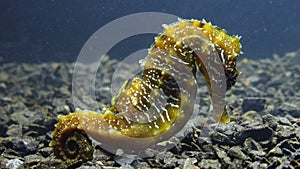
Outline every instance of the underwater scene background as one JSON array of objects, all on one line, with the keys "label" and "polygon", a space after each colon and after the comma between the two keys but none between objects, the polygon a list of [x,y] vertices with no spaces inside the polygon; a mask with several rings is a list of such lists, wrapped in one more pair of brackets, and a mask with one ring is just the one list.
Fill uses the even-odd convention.
[{"label": "underwater scene background", "polygon": [[[109,22],[123,16],[134,13],[143,12],[163,12],[172,14],[185,19],[205,19],[222,28],[226,28],[229,33],[236,34],[242,36],[243,51],[248,58],[265,58],[277,53],[281,55],[289,51],[296,51],[300,42],[299,25],[299,10],[300,2],[296,1],[291,1],[287,3],[283,1],[260,1],[256,0],[243,2],[234,0],[214,1],[205,0],[199,1],[189,0],[182,4],[182,2],[160,1],[156,0],[152,1],[141,1],[137,2],[119,1],[101,1],[93,0],[87,3],[78,0],[54,1],[56,0],[42,1],[38,1],[30,0],[25,2],[21,1],[1,1],[1,29],[0,33],[1,41],[0,45],[1,51],[2,62],[16,61],[25,62],[64,61],[75,61],[79,51],[88,38],[97,30]],[[123,57],[118,53],[123,51],[125,56],[141,48],[147,48],[152,44],[154,36],[157,36],[152,34],[125,40],[116,50],[111,51],[111,55],[116,58]]]},{"label": "underwater scene background", "polygon": [[[213,1],[206,0],[168,1],[99,1],[93,0],[85,2],[77,0],[55,1],[17,0],[13,1],[1,1],[0,22],[0,162],[1,168],[151,168],[295,168],[300,167],[300,26],[300,1],[241,1],[235,0]],[[235,72],[236,82],[226,81],[234,84],[226,93],[226,108],[230,116],[230,122],[225,124],[214,123],[211,113],[211,89],[205,73],[201,68],[197,75],[197,98],[194,107],[194,116],[190,120],[180,138],[175,137],[159,145],[158,149],[147,149],[146,156],[129,155],[120,150],[115,153],[109,151],[86,135],[78,135],[67,132],[66,136],[72,139],[68,142],[63,135],[57,139],[63,143],[59,151],[52,148],[56,143],[51,142],[58,122],[71,113],[76,112],[78,107],[94,111],[98,108],[100,113],[111,111],[119,89],[131,86],[123,82],[132,80],[141,69],[139,60],[127,60],[129,55],[137,51],[150,48],[154,42],[159,47],[160,41],[156,39],[157,33],[135,34],[115,44],[98,63],[87,60],[87,65],[76,62],[86,42],[98,30],[115,20],[127,15],[145,12],[158,12],[170,14],[185,19],[197,19],[204,23],[201,28],[205,26],[203,19],[224,30],[231,36],[241,37],[242,53],[237,59],[236,68],[240,73]],[[92,91],[88,88],[90,82],[86,79],[93,79],[95,100],[84,96]],[[97,40],[101,46],[110,43],[110,38]],[[126,33],[126,24],[121,24],[116,27]],[[74,98],[74,85],[76,87],[78,98]],[[72,123],[77,123],[74,119],[67,122],[67,126]],[[178,48],[184,49],[177,41]],[[225,47],[221,45],[221,52]],[[138,58],[143,59],[146,55]]]}]

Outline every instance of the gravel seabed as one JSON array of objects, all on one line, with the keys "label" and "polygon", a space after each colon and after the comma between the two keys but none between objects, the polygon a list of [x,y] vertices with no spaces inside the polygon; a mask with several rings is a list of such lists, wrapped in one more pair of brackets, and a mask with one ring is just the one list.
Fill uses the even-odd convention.
[{"label": "gravel seabed", "polygon": [[[214,130],[210,130],[209,136],[204,136],[203,131],[206,125],[200,124],[192,126],[185,134],[185,138],[176,146],[169,151],[156,153],[153,157],[142,158],[126,157],[111,154],[102,150],[100,146],[96,145],[96,150],[92,161],[69,164],[55,158],[49,145],[54,126],[57,122],[57,115],[61,114],[65,115],[76,110],[72,98],[72,79],[74,63],[49,63],[35,64],[5,63],[0,68],[0,144],[0,167],[12,169],[17,168],[79,168],[83,169],[106,168],[210,168],[295,168],[300,167],[300,61],[300,50],[280,56],[275,55],[271,58],[258,60],[244,59],[238,59],[238,70],[242,72],[237,83],[227,94],[227,104],[232,115],[231,122],[225,125],[218,125]],[[89,104],[88,98],[81,102],[91,108],[109,106],[111,98],[110,87],[112,74],[117,67],[119,61],[105,57],[101,64],[97,78],[102,80],[97,81],[96,86],[97,104]],[[198,106],[197,116],[202,117],[209,122],[210,118],[205,116],[210,104],[206,87],[203,81],[199,83],[199,94],[202,100]],[[82,85],[84,85],[84,77],[93,75],[81,73]],[[80,67],[88,72],[89,67]],[[118,78],[122,79],[124,74],[120,74]],[[129,70],[137,67],[128,66]]]}]

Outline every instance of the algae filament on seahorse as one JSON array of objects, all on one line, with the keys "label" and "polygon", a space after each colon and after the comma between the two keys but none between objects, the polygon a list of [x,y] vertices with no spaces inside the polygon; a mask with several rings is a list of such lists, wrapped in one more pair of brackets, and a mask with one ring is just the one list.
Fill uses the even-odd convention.
[{"label": "algae filament on seahorse", "polygon": [[[225,100],[225,92],[233,86],[239,73],[236,69],[236,60],[241,51],[240,37],[236,36],[229,36],[225,31],[205,21],[179,19],[178,21],[169,25],[164,25],[164,31],[156,37],[154,43],[149,50],[148,55],[143,61],[144,70],[140,75],[125,83],[120,91],[112,100],[112,106],[106,110],[101,114],[88,110],[78,110],[65,116],[59,116],[59,121],[53,134],[53,139],[50,144],[53,148],[55,156],[64,160],[75,161],[79,159],[88,160],[93,149],[89,146],[85,150],[83,144],[87,142],[90,143],[88,136],[101,143],[106,149],[111,147],[135,150],[139,150],[147,148],[157,143],[165,140],[171,137],[181,130],[193,112],[193,107],[197,89],[196,73],[198,69],[203,74],[211,97],[214,114],[213,117],[217,122],[226,123],[230,120],[229,115],[226,111],[224,98]],[[76,143],[77,137],[73,135],[74,132],[83,135],[79,137],[84,141]],[[71,153],[68,151],[68,146],[72,146]],[[77,146],[71,145],[70,142],[76,144]],[[71,134],[70,141],[68,140]]]}]

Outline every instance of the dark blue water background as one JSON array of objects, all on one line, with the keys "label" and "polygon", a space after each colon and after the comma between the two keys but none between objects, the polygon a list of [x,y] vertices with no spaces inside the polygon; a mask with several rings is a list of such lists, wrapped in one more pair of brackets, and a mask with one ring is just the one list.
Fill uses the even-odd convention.
[{"label": "dark blue water background", "polygon": [[[274,1],[258,0],[248,0],[244,1],[238,0],[206,0],[168,1],[159,0],[143,1],[88,0],[90,1],[78,0],[2,0],[0,3],[1,7],[0,14],[0,62],[30,62],[75,61],[80,50],[83,45],[92,34],[107,23],[122,16],[139,12],[166,12],[187,19],[193,18],[200,19],[204,18],[216,25],[227,30],[231,34],[237,34],[243,36],[242,40],[244,55],[241,57],[256,58],[263,58],[270,57],[274,53],[282,54],[286,52],[297,50],[300,46],[300,1],[296,0],[291,0],[287,1],[281,0]],[[123,41],[113,48],[109,53],[112,57],[123,58],[129,54],[137,50],[149,47],[153,41],[154,35],[145,35],[141,36],[136,36]]]}]

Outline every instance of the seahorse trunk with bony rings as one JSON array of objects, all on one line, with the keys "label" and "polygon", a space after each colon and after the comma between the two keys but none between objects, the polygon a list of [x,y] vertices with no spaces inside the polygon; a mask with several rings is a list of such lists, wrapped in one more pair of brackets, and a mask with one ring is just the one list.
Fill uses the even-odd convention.
[{"label": "seahorse trunk with bony rings", "polygon": [[[93,148],[90,146],[84,148],[84,143],[76,143],[71,152],[67,152],[68,144],[77,142],[80,137],[84,142],[91,143],[85,134],[100,142],[105,146],[111,146],[136,150],[144,149],[169,138],[177,133],[185,125],[193,111],[194,102],[196,93],[196,73],[198,69],[204,76],[211,97],[214,114],[213,117],[218,122],[227,123],[230,119],[225,107],[225,92],[233,86],[239,73],[236,69],[236,60],[241,51],[240,37],[227,35],[226,31],[210,24],[204,21],[192,20],[180,20],[169,25],[164,25],[164,31],[155,38],[155,42],[149,50],[148,55],[143,61],[144,70],[140,76],[136,76],[132,81],[125,83],[120,91],[112,100],[112,106],[106,110],[101,114],[88,110],[80,110],[65,116],[59,116],[59,121],[56,126],[51,143],[54,153],[57,157],[65,160],[74,161],[81,159],[87,160],[91,158],[90,155]],[[76,136],[80,134],[83,136]]]}]

